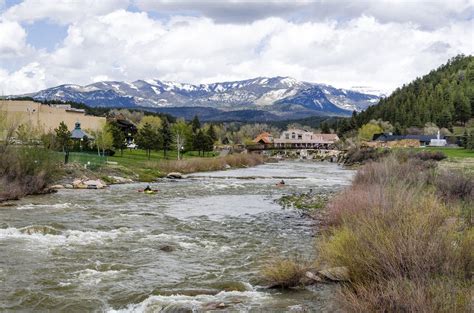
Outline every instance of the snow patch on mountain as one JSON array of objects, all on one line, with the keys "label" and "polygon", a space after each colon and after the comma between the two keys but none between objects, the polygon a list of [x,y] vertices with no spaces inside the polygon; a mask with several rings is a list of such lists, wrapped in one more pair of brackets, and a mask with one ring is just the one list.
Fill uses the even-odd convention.
[{"label": "snow patch on mountain", "polygon": [[57,100],[81,102],[91,106],[126,107],[134,107],[138,106],[154,108],[169,107],[206,107],[223,110],[251,110],[262,109],[275,115],[288,114],[292,112],[320,112],[331,114],[349,114],[354,110],[360,111],[378,102],[378,96],[350,89],[339,89],[329,85],[312,83],[300,81],[290,77],[276,76],[278,77],[260,77],[239,81],[221,82],[195,85],[186,83],[163,81],[155,79],[139,80],[132,82],[123,82],[113,81],[97,82],[86,86],[72,85],[63,85],[47,89],[28,95],[40,100]]}]

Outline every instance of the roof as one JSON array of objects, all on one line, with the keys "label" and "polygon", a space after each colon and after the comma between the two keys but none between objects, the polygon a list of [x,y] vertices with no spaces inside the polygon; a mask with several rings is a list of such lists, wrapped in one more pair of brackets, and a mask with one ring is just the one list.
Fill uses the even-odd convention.
[{"label": "roof", "polygon": [[[398,140],[411,139],[427,142],[431,141],[431,139],[437,139],[437,135],[392,135],[382,134],[374,139],[374,140],[379,141],[394,141]],[[441,139],[445,138],[441,135]]]},{"label": "roof", "polygon": [[255,144],[261,141],[262,141],[266,144],[268,144],[272,143],[273,139],[273,136],[270,134],[266,132],[264,132],[260,134],[254,139]]},{"label": "roof", "polygon": [[314,134],[317,136],[321,136],[322,139],[329,141],[335,141],[339,140],[339,138],[337,134]]}]

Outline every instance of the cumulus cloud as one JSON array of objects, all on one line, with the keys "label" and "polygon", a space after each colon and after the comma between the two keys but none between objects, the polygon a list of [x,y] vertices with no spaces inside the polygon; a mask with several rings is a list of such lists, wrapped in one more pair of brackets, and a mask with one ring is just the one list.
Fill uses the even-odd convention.
[{"label": "cumulus cloud", "polygon": [[387,92],[445,62],[448,58],[460,53],[469,54],[473,52],[470,21],[453,23],[435,30],[427,30],[410,23],[383,23],[372,17],[364,16],[343,22],[329,21],[297,23],[278,18],[269,18],[244,24],[221,24],[207,18],[197,17],[174,17],[166,22],[153,19],[146,13],[120,10],[104,15],[86,18],[70,25],[64,42],[53,51],[40,53],[29,64],[17,71],[0,75],[0,82],[9,93],[33,92],[42,86],[51,86],[66,83],[86,84],[103,79],[130,81],[151,78],[196,83],[241,79],[260,76],[292,76],[301,80],[326,83],[341,87],[350,87],[356,85],[368,85]]},{"label": "cumulus cloud", "polygon": [[0,59],[10,57],[18,57],[24,55],[30,48],[26,43],[26,32],[19,23],[0,19]]},{"label": "cumulus cloud", "polygon": [[17,21],[21,21],[32,22],[37,20],[46,19],[62,24],[67,24],[84,18],[90,16],[105,14],[117,9],[123,8],[127,8],[129,4],[129,0],[102,0],[98,1],[94,0],[83,0],[79,1],[75,0],[26,0],[7,9],[3,16],[6,19]]},{"label": "cumulus cloud", "polygon": [[18,70],[10,73],[0,68],[0,90],[1,94],[22,94],[28,92],[40,90],[46,88],[45,81],[45,69],[37,62],[33,62],[24,66]]},{"label": "cumulus cloud", "polygon": [[410,22],[426,28],[434,28],[439,27],[454,19],[467,19],[472,18],[473,4],[471,0],[435,0],[427,1],[367,0],[359,1],[337,0],[233,0],[207,1],[183,0],[170,1],[166,0],[135,0],[135,5],[141,9],[149,11],[153,10],[162,14],[181,14],[206,16],[220,23],[245,23],[269,17],[279,17],[296,21],[322,21],[330,19],[349,20],[363,15],[372,16],[382,22]]},{"label": "cumulus cloud", "polygon": [[[7,94],[25,93],[65,83],[87,84],[102,80],[119,80],[156,79],[195,83],[236,80],[260,76],[291,76],[304,81],[327,83],[339,87],[367,85],[387,92],[424,74],[459,53],[470,54],[474,53],[472,18],[464,19],[465,10],[471,5],[466,0],[455,0],[443,2],[399,2],[391,0],[342,1],[310,0],[288,1],[280,0],[256,1],[202,1],[197,5],[190,1],[135,0],[135,9],[154,10],[168,15],[166,19],[140,10],[128,11],[129,0],[76,1],[72,0],[27,0],[9,8],[0,17],[0,62],[7,59],[12,66],[0,63],[0,88]],[[43,19],[67,25],[67,36],[52,49],[36,50],[28,45],[26,32],[21,24]]]}]

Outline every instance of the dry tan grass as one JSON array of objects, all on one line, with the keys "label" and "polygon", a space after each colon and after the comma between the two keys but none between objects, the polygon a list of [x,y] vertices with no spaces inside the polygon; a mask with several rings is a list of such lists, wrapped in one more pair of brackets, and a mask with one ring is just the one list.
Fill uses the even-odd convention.
[{"label": "dry tan grass", "polygon": [[[333,266],[344,266],[348,268],[351,276],[351,283],[343,292],[341,297],[347,311],[360,312],[468,312],[470,300],[469,286],[474,267],[474,229],[460,217],[459,205],[453,203],[464,203],[466,195],[470,194],[470,180],[462,175],[436,173],[431,163],[415,160],[389,157],[379,162],[365,165],[356,176],[352,187],[344,191],[328,204],[328,208],[331,224],[335,226],[327,233],[320,245],[320,262]],[[442,189],[445,195],[442,199],[437,196]]]},{"label": "dry tan grass", "polygon": [[209,171],[214,171],[226,169],[227,166],[234,167],[240,167],[253,166],[264,163],[263,156],[252,154],[234,154],[223,157],[209,158],[196,158],[181,160],[175,160],[163,161],[153,164],[148,165],[152,167],[155,166],[162,172],[167,173],[174,172],[189,173]]},{"label": "dry tan grass", "polygon": [[305,260],[300,257],[296,256],[292,258],[275,258],[270,261],[265,265],[261,271],[261,274],[268,285],[274,287],[286,288],[295,287],[301,284],[301,280],[310,266],[310,263],[306,260]]}]

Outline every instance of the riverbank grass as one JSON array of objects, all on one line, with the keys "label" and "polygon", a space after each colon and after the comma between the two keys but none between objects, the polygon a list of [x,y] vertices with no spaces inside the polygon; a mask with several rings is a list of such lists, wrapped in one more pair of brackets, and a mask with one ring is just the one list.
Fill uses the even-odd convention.
[{"label": "riverbank grass", "polygon": [[343,266],[349,269],[350,281],[343,289],[340,298],[345,309],[351,312],[469,312],[471,297],[470,292],[474,261],[474,234],[471,217],[462,212],[464,207],[472,208],[474,203],[474,178],[465,173],[455,173],[437,169],[433,162],[416,159],[405,159],[392,155],[378,162],[367,164],[358,171],[351,187],[334,198],[328,205],[329,224],[334,225],[325,235],[319,245],[320,262],[331,266]]},{"label": "riverbank grass", "polygon": [[310,262],[307,261],[298,256],[296,256],[289,258],[280,258],[282,257],[273,258],[264,266],[261,272],[264,281],[269,287],[288,288],[295,287],[301,284],[302,279],[310,267]]},{"label": "riverbank grass", "polygon": [[49,150],[36,147],[26,147],[2,146],[0,149],[0,201],[12,199],[17,199],[26,195],[43,193],[47,191],[47,186],[63,174],[60,158],[54,153]]},{"label": "riverbank grass", "polygon": [[[150,160],[142,150],[126,150],[121,157],[119,152],[115,156],[104,157],[92,154],[80,153],[71,153],[70,160],[73,165],[68,167],[72,169],[70,175],[74,176],[89,175],[94,175],[107,181],[109,175],[123,176],[135,180],[147,182],[153,181],[157,178],[166,176],[169,172],[179,172],[184,174],[196,172],[224,170],[222,169],[231,168],[253,166],[264,163],[261,155],[247,154],[233,154],[222,157],[216,157],[214,153],[207,154],[203,157],[194,157],[192,153],[185,154],[183,160],[176,160],[177,157],[176,152],[168,152],[166,160],[162,151],[156,152],[152,152]],[[74,166],[74,164],[80,164],[81,166]],[[81,169],[85,166],[84,170]]]}]

